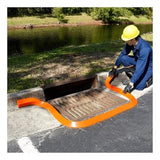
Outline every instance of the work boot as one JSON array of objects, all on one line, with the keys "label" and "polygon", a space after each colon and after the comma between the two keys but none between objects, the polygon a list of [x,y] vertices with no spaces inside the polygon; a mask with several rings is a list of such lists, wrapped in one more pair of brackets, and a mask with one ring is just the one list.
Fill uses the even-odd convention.
[{"label": "work boot", "polygon": [[153,82],[153,78],[151,76],[146,83],[147,87],[151,86]]}]

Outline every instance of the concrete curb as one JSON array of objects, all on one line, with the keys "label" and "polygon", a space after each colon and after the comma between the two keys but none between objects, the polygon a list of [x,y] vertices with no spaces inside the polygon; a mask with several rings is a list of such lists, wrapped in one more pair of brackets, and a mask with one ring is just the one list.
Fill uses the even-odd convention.
[{"label": "concrete curb", "polygon": [[15,107],[17,104],[17,100],[20,99],[24,98],[33,97],[38,98],[44,101],[45,101],[45,98],[43,90],[41,87],[38,87],[34,88],[28,89],[13,93],[7,95],[8,97],[8,111],[14,110],[18,107],[15,108]]},{"label": "concrete curb", "polygon": [[[8,111],[11,111],[17,109],[17,100],[20,99],[24,98],[33,97],[41,99],[43,101],[45,101],[45,97],[43,88],[39,87],[35,87],[37,88],[32,88],[28,89],[13,93],[7,95],[8,97],[7,96],[8,102]],[[97,74],[98,82],[101,87],[105,86],[104,85],[105,80],[108,75],[108,72],[102,72]]]},{"label": "concrete curb", "polygon": [[[17,106],[17,100],[23,98],[32,97],[36,97],[44,101],[45,101],[45,96],[43,88],[39,87],[35,88],[33,88],[10,94],[8,94],[8,113],[7,117],[8,121],[8,141],[10,141],[14,139],[18,139],[25,136],[31,135],[36,133],[41,132],[45,130],[56,128],[62,125],[61,124],[61,123],[54,118],[48,111],[40,107],[31,106],[29,107],[19,109]],[[107,75],[106,71],[105,73],[101,73],[97,75],[97,78],[98,82],[102,88],[104,85],[104,81]]]}]

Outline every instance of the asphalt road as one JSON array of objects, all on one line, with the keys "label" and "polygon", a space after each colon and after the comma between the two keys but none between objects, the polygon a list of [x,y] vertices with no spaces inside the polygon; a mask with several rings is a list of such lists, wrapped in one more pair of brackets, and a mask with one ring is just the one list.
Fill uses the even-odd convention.
[{"label": "asphalt road", "polygon": [[[138,99],[138,105],[134,108],[109,119],[99,123],[87,128],[81,129],[72,129],[61,126],[43,131],[32,135],[28,135],[27,137],[30,141],[30,148],[33,147],[33,150],[37,152],[97,152],[152,152],[153,148],[152,139],[152,90],[147,93]],[[8,152],[25,152],[24,147],[20,144],[18,139],[14,139],[8,142]]]}]

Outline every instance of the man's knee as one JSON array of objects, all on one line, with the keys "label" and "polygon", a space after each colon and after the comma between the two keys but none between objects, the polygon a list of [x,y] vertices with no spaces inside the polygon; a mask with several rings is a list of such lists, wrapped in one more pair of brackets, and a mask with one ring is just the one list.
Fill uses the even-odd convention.
[{"label": "man's knee", "polygon": [[138,84],[136,86],[135,84],[135,89],[140,90],[142,90],[147,87],[146,82],[142,81]]},{"label": "man's knee", "polygon": [[125,66],[125,65],[127,62],[128,56],[127,55],[123,55],[121,58],[121,61],[124,66]]},{"label": "man's knee", "polygon": [[121,57],[121,61],[122,63],[125,67],[130,65],[128,61],[129,58],[128,55],[125,55]]},{"label": "man's knee", "polygon": [[126,67],[126,66],[135,65],[134,58],[132,58],[127,55],[123,55],[121,58],[121,61],[122,65]]}]

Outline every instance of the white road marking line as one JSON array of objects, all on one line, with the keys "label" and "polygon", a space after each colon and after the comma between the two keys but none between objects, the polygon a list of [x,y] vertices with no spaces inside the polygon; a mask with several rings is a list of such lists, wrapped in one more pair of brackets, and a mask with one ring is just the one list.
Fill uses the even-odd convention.
[{"label": "white road marking line", "polygon": [[19,146],[24,153],[38,153],[39,152],[37,148],[34,146],[32,142],[29,138],[30,137],[25,137],[18,139],[17,142]]}]

